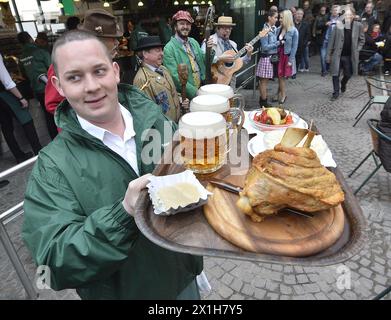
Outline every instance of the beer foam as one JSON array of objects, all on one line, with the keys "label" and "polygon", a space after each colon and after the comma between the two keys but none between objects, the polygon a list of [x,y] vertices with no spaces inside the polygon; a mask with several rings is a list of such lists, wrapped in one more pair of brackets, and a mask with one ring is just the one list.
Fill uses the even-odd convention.
[{"label": "beer foam", "polygon": [[225,97],[229,99],[233,97],[234,95],[233,89],[229,85],[219,84],[211,84],[207,85],[201,86],[197,93],[197,95],[217,94]]},{"label": "beer foam", "polygon": [[185,138],[194,139],[211,139],[226,133],[226,122],[224,118],[221,114],[213,112],[198,111],[196,112],[191,112],[183,115],[179,121],[179,134]]},{"label": "beer foam", "polygon": [[228,98],[219,95],[213,94],[209,94],[207,95],[201,95],[194,98],[192,100],[190,103],[190,111],[192,112],[203,111],[209,111],[219,113],[224,113],[228,111],[230,107],[229,103]]}]

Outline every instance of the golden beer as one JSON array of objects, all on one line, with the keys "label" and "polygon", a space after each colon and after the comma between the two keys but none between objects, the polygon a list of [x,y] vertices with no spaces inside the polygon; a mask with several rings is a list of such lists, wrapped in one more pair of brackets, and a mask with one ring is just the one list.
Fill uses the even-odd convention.
[{"label": "golden beer", "polygon": [[179,122],[179,129],[181,153],[182,160],[186,168],[192,170],[193,172],[202,174],[215,172],[222,167],[225,162],[227,150],[226,123],[222,115],[212,112],[191,112],[183,116]]}]

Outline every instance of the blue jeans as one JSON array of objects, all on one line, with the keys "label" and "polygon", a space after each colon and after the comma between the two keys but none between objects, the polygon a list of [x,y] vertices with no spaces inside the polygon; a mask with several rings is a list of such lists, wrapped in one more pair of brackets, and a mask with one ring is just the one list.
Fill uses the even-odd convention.
[{"label": "blue jeans", "polygon": [[383,58],[381,54],[377,53],[375,53],[375,54],[371,56],[368,62],[364,62],[362,65],[362,71],[367,72],[372,71],[375,66],[379,64],[383,61]]},{"label": "blue jeans", "polygon": [[320,53],[321,69],[321,73],[325,73],[327,72],[329,68],[329,64],[326,63],[327,47],[328,43],[324,41],[320,49]]},{"label": "blue jeans", "polygon": [[303,55],[302,55],[299,68],[302,69],[309,69],[309,49],[308,45],[306,45],[303,51]]}]

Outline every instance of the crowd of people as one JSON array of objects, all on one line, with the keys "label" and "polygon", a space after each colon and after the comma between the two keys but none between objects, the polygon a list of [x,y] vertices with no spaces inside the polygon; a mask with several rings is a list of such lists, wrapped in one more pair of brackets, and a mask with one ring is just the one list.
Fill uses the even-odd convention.
[{"label": "crowd of people", "polygon": [[[268,107],[271,105],[267,93],[267,84],[270,79],[278,78],[279,84],[278,93],[272,97],[271,101],[279,101],[280,105],[286,100],[285,79],[290,78],[295,79],[297,72],[308,72],[310,68],[309,57],[311,51],[319,52],[321,65],[321,76],[331,75],[333,80],[333,89],[332,100],[338,99],[340,92],[345,92],[347,84],[352,75],[370,75],[374,73],[377,66],[383,65],[383,71],[385,75],[390,75],[391,35],[391,24],[390,9],[386,14],[381,24],[378,19],[372,2],[368,1],[361,14],[357,14],[352,2],[344,6],[334,5],[330,8],[323,4],[319,8],[319,13],[313,14],[309,1],[305,1],[302,8],[292,7],[288,10],[280,10],[275,6],[270,8],[264,28],[270,29],[269,35],[261,40],[260,49],[260,57],[256,74],[260,79],[259,85],[260,97],[259,102],[260,106]],[[343,74],[342,81],[338,78]]]},{"label": "crowd of people", "polygon": [[[47,265],[51,272],[51,285],[53,289],[75,288],[81,297],[87,299],[199,299],[199,286],[205,285],[202,257],[172,252],[156,245],[143,236],[135,224],[136,201],[154,167],[154,163],[143,163],[140,151],[147,142],[141,137],[151,130],[157,130],[164,139],[169,124],[170,134],[176,130],[179,117],[188,109],[189,101],[206,81],[206,64],[218,62],[233,63],[232,58],[224,53],[229,50],[237,51],[237,44],[229,38],[234,24],[232,17],[219,17],[214,34],[202,44],[191,36],[192,27],[195,22],[189,12],[180,10],[172,18],[172,29],[162,19],[162,36],[149,36],[141,26],[129,21],[124,35],[121,31],[114,16],[102,9],[93,9],[86,12],[83,23],[67,23],[67,31],[55,43],[51,55],[25,32],[18,33],[18,38],[23,47],[20,62],[24,76],[32,83],[34,95],[44,110],[50,136],[56,139],[42,150],[31,119],[27,110],[28,102],[18,90],[0,60],[1,89],[0,100],[10,118],[17,108],[24,112],[25,119],[21,122],[35,154],[41,151],[30,177],[25,196],[23,238],[37,265]],[[391,40],[384,40],[384,47],[379,45],[381,33],[380,25],[366,8],[359,21],[353,7],[332,6],[330,14],[324,5],[318,15],[313,15],[308,0],[302,7],[280,10],[272,7],[268,13],[260,43],[260,57],[256,73],[260,80],[260,106],[269,106],[267,84],[270,79],[278,78],[278,93],[271,99],[283,104],[287,98],[286,80],[310,69],[309,61],[310,45],[314,38],[321,55],[323,76],[329,71],[333,80],[333,99],[337,99],[340,91],[344,92],[351,76],[358,73],[360,51],[365,45],[365,27],[369,45],[383,48],[361,64],[365,71],[376,64],[381,54],[387,67],[386,52]],[[115,59],[121,45],[131,47],[140,63],[132,85],[120,83],[120,68]],[[13,128],[2,121],[1,126],[12,151],[18,161],[28,156],[13,147]],[[181,63],[188,66],[188,78],[184,85],[177,68]],[[245,63],[249,61],[254,47],[245,43],[246,53],[241,59]],[[42,74],[47,75],[47,80],[42,80]],[[160,149],[167,144],[163,139]],[[343,79],[338,80],[342,69]]]}]

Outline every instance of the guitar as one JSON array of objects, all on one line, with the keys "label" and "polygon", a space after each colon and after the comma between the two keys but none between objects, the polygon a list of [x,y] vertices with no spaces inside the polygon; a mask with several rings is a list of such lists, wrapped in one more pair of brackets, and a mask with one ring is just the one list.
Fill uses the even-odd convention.
[{"label": "guitar", "polygon": [[[223,55],[229,55],[234,57],[234,63],[227,63],[220,61],[212,65],[212,79],[218,79],[216,83],[229,85],[233,74],[243,67],[243,63],[242,59],[238,59],[247,51],[244,46],[240,51],[236,52],[233,50],[228,50],[223,53]],[[261,31],[260,31],[258,35],[247,44],[253,45],[261,38],[266,36],[270,30],[267,28]]]}]

